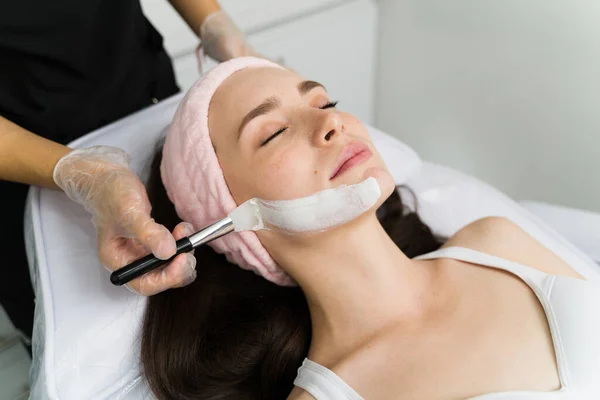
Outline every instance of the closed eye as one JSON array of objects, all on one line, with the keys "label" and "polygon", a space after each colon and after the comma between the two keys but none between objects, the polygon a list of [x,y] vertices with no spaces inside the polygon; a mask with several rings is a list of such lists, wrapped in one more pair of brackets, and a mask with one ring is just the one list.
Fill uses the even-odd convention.
[{"label": "closed eye", "polygon": [[264,141],[261,143],[261,147],[265,145],[273,139],[282,133],[287,129],[287,127],[283,127],[270,136]]},{"label": "closed eye", "polygon": [[333,108],[335,108],[337,106],[338,102],[339,101],[335,101],[333,102],[329,102],[324,105],[318,108],[324,109]]}]

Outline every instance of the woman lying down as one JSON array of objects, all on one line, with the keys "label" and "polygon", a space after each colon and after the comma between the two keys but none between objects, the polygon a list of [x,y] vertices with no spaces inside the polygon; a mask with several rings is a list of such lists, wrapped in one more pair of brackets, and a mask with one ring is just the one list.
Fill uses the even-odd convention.
[{"label": "woman lying down", "polygon": [[[287,399],[291,400],[394,399],[600,399],[600,288],[579,276],[572,268],[514,224],[503,218],[486,218],[467,225],[442,245],[416,214],[405,210],[390,174],[370,139],[366,129],[354,116],[338,110],[323,86],[262,59],[238,58],[218,66],[194,86],[180,104],[164,146],[154,159],[149,191],[156,219],[171,229],[182,219],[199,229],[223,217],[237,205],[253,197],[271,200],[293,199],[342,185],[354,185],[374,176],[382,193],[375,206],[346,224],[317,233],[289,234],[276,230],[233,233],[195,251],[197,278],[192,285],[150,297],[142,335],[142,371],[155,395],[161,399]],[[340,168],[340,159],[358,153]]]}]

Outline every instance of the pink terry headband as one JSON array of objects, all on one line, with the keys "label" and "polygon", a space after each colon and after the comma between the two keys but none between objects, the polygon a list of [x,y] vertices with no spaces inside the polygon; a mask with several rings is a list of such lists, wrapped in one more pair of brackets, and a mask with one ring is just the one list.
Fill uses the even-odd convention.
[{"label": "pink terry headband", "polygon": [[[218,88],[229,76],[242,69],[262,67],[283,68],[279,65],[264,59],[249,57],[241,57],[222,63],[210,71],[192,86],[179,105],[166,137],[161,166],[161,176],[170,200],[174,203],[178,215],[182,220],[192,223],[194,227],[199,230],[227,216],[237,205],[230,192],[209,135],[208,116],[211,99]],[[273,260],[254,232],[233,232],[209,243],[216,252],[225,254],[228,260],[247,270],[251,270],[270,281],[283,286],[292,286],[296,283]]]}]

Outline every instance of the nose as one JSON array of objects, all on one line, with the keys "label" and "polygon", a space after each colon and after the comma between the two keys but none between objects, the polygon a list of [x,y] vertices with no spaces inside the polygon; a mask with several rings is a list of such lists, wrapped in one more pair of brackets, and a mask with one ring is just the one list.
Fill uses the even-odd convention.
[{"label": "nose", "polygon": [[314,141],[317,146],[328,146],[340,136],[344,129],[343,121],[341,117],[338,113],[327,110],[319,110],[318,113],[320,114],[317,118],[317,123],[314,132]]}]

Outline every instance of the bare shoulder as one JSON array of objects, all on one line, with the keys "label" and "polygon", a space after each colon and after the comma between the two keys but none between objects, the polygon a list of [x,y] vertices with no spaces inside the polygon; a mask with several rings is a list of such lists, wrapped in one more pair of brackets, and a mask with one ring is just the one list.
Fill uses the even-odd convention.
[{"label": "bare shoulder", "polygon": [[487,217],[475,221],[461,229],[446,242],[442,247],[460,246],[483,252],[531,267],[546,273],[583,279],[579,274],[559,257],[512,221],[502,217]]},{"label": "bare shoulder", "polygon": [[309,393],[297,387],[294,387],[294,388],[286,400],[315,400],[315,398]]}]

